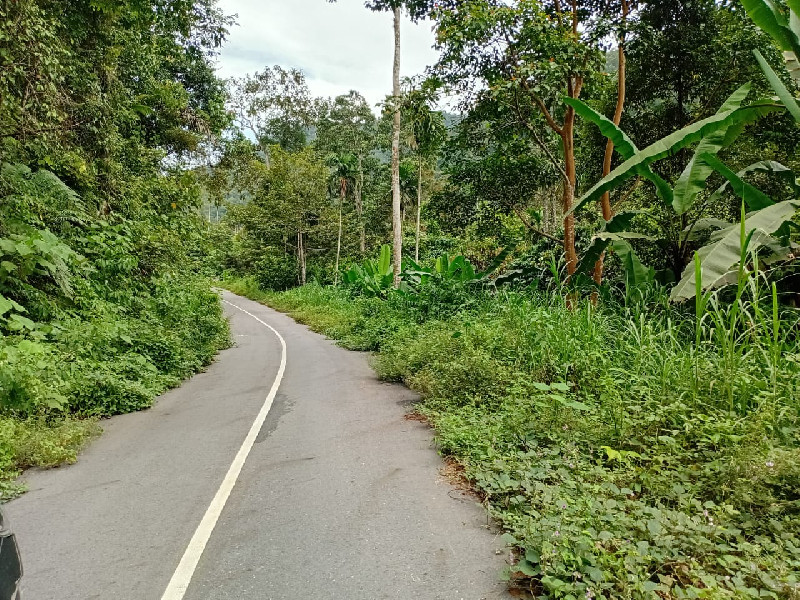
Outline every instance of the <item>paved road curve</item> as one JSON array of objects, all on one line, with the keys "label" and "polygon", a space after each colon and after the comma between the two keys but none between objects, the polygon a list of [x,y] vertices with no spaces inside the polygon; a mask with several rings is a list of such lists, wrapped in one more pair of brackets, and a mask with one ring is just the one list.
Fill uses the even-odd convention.
[{"label": "paved road curve", "polygon": [[222,353],[210,369],[163,396],[153,409],[104,422],[105,434],[84,453],[76,466],[26,475],[31,491],[6,507],[22,547],[25,569],[24,600],[161,599],[216,495],[223,484],[276,379],[281,361],[281,346],[270,324],[286,340],[286,370],[274,401],[196,566],[190,560],[187,600],[247,599],[270,600],[494,600],[508,597],[498,579],[503,566],[502,542],[486,528],[485,512],[440,477],[441,462],[431,444],[431,432],[423,425],[403,418],[414,398],[407,389],[377,381],[364,354],[345,351],[286,317],[249,300],[224,293],[236,346]]}]

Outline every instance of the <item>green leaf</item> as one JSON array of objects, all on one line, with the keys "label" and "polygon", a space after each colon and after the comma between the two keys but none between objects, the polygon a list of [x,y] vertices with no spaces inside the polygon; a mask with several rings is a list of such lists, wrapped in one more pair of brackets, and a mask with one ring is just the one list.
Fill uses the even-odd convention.
[{"label": "green leaf", "polygon": [[569,401],[564,405],[575,410],[582,411],[589,411],[592,409],[587,405],[578,401]]},{"label": "green leaf", "polygon": [[0,295],[0,316],[6,313],[12,309],[13,305],[12,301],[8,300],[4,296]]},{"label": "green leaf", "polygon": [[[626,160],[631,158],[638,152],[638,148],[626,133],[611,120],[579,100],[564,96],[563,101],[574,109],[578,115],[597,125],[603,135],[611,140],[619,154]],[[642,166],[637,170],[637,174],[651,181],[655,186],[659,195],[666,204],[672,204],[672,189],[666,181],[651,170],[649,166]]]},{"label": "green leaf", "polygon": [[603,581],[604,577],[603,572],[598,568],[594,567],[590,567],[586,569],[586,571],[592,581],[599,583]]},{"label": "green leaf", "polygon": [[660,586],[658,583],[649,580],[642,583],[642,589],[648,593],[652,593],[658,590]]},{"label": "green leaf", "polygon": [[658,536],[662,531],[662,527],[659,521],[655,519],[649,519],[647,522],[647,528],[650,534],[654,536]]},{"label": "green leaf", "polygon": [[[677,214],[683,214],[692,206],[700,192],[705,188],[706,181],[715,170],[703,159],[703,155],[716,155],[719,151],[733,143],[741,131],[741,127],[733,127],[717,130],[701,140],[692,158],[678,179],[673,190],[673,197],[672,206]],[[751,85],[747,83],[734,92],[717,112],[718,114],[740,108],[750,91]]]},{"label": "green leaf", "polygon": [[602,254],[606,251],[612,240],[611,236],[601,235],[604,233],[617,233],[621,234],[627,231],[631,225],[633,218],[643,211],[626,211],[614,215],[611,220],[606,223],[602,231],[594,237],[588,249],[582,254],[581,259],[576,269],[576,273],[588,273],[592,270]]},{"label": "green leaf", "polygon": [[528,548],[525,553],[525,558],[529,563],[534,564],[538,564],[541,559],[540,553],[536,550],[532,548]]},{"label": "green leaf", "polygon": [[742,4],[748,14],[755,24],[774,39],[782,50],[795,50],[795,45],[791,31],[787,26],[786,20],[771,0],[742,0]]},{"label": "green leaf", "polygon": [[[736,173],[737,177],[741,178],[752,172],[762,172],[772,174],[784,181],[784,183],[791,187],[794,194],[800,195],[800,185],[794,172],[783,164],[775,161],[759,161],[748,166]],[[709,197],[708,202],[710,204],[720,199],[730,186],[730,182],[728,180],[721,186]]]},{"label": "green leaf", "polygon": [[388,275],[391,271],[391,267],[392,249],[388,244],[384,244],[381,248],[378,264],[378,271],[380,275],[384,276]]},{"label": "green leaf", "polygon": [[530,577],[534,577],[540,574],[540,570],[528,561],[524,559],[515,564],[512,568],[517,572],[521,572],[521,573]]},{"label": "green leaf", "polygon": [[768,63],[761,53],[757,50],[752,50],[761,68],[770,84],[777,94],[781,101],[797,122],[800,122],[800,105],[789,90],[786,87]]},{"label": "green leaf", "polygon": [[703,139],[715,131],[728,129],[733,126],[751,122],[766,114],[777,110],[777,106],[770,104],[757,104],[717,114],[687,126],[669,135],[637,153],[615,169],[583,196],[570,212],[574,211],[587,203],[600,198],[602,194],[618,186],[640,172],[642,168],[664,158],[671,156],[676,152]]},{"label": "green leaf", "polygon": [[33,331],[36,327],[35,322],[29,319],[18,314],[12,314],[9,318],[8,324],[8,328],[14,331],[29,330]]},{"label": "green leaf", "polygon": [[578,115],[590,121],[596,125],[604,136],[612,141],[616,150],[625,160],[630,158],[639,150],[629,136],[612,121],[583,102],[578,99],[567,97],[563,97],[563,102],[574,109]]},{"label": "green leaf", "polygon": [[709,155],[702,155],[700,159],[722,175],[727,179],[732,189],[738,196],[744,200],[748,207],[752,210],[758,210],[776,204],[771,198],[753,186],[743,180],[715,156]]},{"label": "green leaf", "polygon": [[[697,253],[701,267],[701,285],[697,285],[694,264],[688,266],[684,272],[681,280],[672,290],[671,301],[683,301],[694,297],[698,289],[706,290],[721,284],[734,266],[739,264],[742,251],[740,224],[718,233],[714,242],[700,249]],[[789,201],[778,203],[751,214],[743,222],[745,235],[752,235],[751,242],[755,250],[774,241],[769,235],[778,230],[783,224],[792,219],[800,207],[800,202]],[[753,235],[758,231],[760,235]]]},{"label": "green leaf", "polygon": [[623,239],[616,239],[612,241],[612,247],[619,257],[625,271],[626,287],[628,290],[648,284],[653,282],[655,275],[655,269],[647,267],[643,265],[630,244]]}]

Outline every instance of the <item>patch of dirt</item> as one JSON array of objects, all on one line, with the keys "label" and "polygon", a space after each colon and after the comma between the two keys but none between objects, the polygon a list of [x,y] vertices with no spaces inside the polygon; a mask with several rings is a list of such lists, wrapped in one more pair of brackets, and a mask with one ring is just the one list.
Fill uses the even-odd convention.
[{"label": "patch of dirt", "polygon": [[440,470],[440,474],[451,486],[464,495],[469,496],[482,503],[485,499],[484,495],[475,489],[465,474],[465,467],[452,457],[445,457],[444,461],[444,465]]},{"label": "patch of dirt", "polygon": [[429,420],[426,416],[416,412],[411,412],[404,415],[404,419],[408,421],[413,421],[423,423],[430,426],[431,425]]}]

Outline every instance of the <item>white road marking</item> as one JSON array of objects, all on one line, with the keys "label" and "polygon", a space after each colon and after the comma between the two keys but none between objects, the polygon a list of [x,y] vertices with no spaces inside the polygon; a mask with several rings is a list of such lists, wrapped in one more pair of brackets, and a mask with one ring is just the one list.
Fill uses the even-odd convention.
[{"label": "white road marking", "polygon": [[281,343],[281,362],[275,379],[263,405],[231,465],[224,479],[193,536],[163,595],[161,600],[179,600],[183,599],[208,541],[223,510],[274,401],[285,371],[287,350],[284,338],[271,326],[251,313],[230,302],[222,301],[248,315],[272,331]]}]

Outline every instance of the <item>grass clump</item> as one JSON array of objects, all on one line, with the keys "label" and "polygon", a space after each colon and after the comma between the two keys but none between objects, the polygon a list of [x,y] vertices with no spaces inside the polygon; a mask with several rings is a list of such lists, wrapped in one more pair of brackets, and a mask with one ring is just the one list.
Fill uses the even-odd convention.
[{"label": "grass clump", "polygon": [[102,431],[96,419],[79,419],[68,417],[52,421],[37,419],[20,420],[14,418],[0,417],[0,472],[4,475],[0,481],[0,494],[6,498],[12,497],[24,491],[24,486],[14,481],[24,468],[35,467],[47,468],[74,463],[77,459],[77,454],[90,440]]},{"label": "grass clump", "polygon": [[[351,296],[345,291],[311,285],[281,294],[252,294],[350,347],[376,350],[375,367],[382,378],[403,381],[423,394],[419,409],[434,425],[441,451],[459,460],[521,559],[510,570],[511,584],[542,598],[797,598],[800,592],[800,347],[796,337],[798,313],[783,309],[777,326],[767,299],[742,300],[734,323],[729,305],[712,302],[700,319],[663,303],[634,307],[613,306],[568,308],[562,298],[541,294],[476,292],[453,304],[433,306],[428,298],[392,294],[386,301]],[[733,343],[720,344],[722,334]],[[719,331],[723,322],[733,331]]]}]

